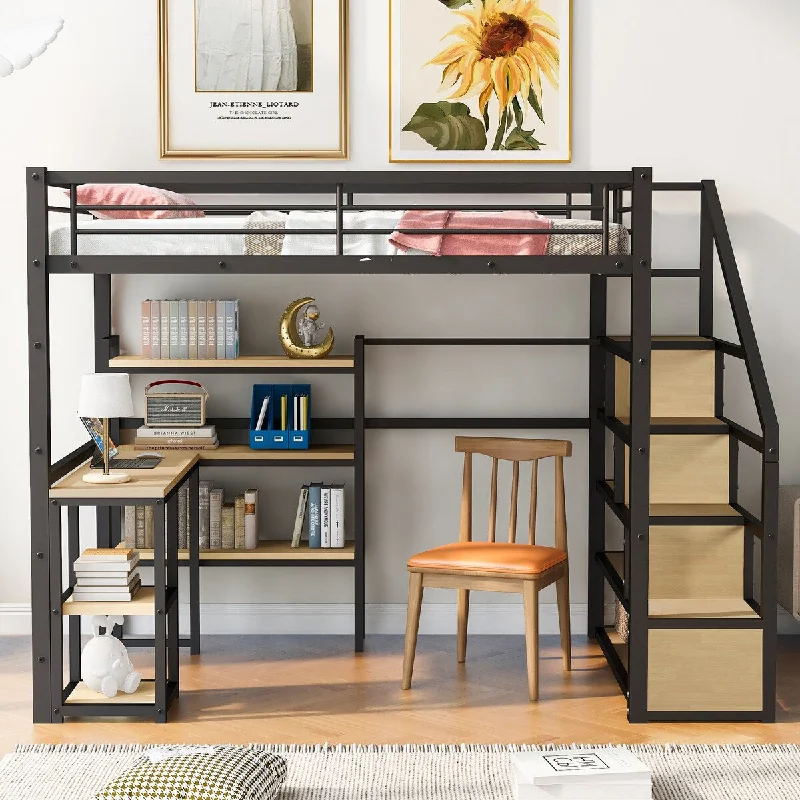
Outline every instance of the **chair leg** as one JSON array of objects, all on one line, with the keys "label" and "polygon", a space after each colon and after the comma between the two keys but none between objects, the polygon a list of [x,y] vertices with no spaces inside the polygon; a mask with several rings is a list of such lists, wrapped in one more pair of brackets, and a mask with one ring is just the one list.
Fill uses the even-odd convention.
[{"label": "chair leg", "polygon": [[407,621],[405,638],[402,685],[403,690],[410,689],[413,671],[423,591],[422,579],[424,574],[412,571],[409,575],[409,589],[407,609]]},{"label": "chair leg", "polygon": [[457,589],[458,598],[457,603],[457,622],[458,626],[457,635],[457,657],[458,663],[464,663],[466,659],[467,641],[467,634],[470,593],[468,589]]},{"label": "chair leg", "polygon": [[538,603],[538,590],[534,581],[523,581],[523,599],[525,623],[526,656],[527,664],[528,692],[530,701],[537,701],[539,693],[538,678],[538,661],[539,657],[538,634],[538,618],[539,614]]},{"label": "chair leg", "polygon": [[569,589],[569,575],[568,570],[565,570],[565,574],[557,580],[556,586],[562,656],[563,671],[571,671],[571,635],[570,612]]}]

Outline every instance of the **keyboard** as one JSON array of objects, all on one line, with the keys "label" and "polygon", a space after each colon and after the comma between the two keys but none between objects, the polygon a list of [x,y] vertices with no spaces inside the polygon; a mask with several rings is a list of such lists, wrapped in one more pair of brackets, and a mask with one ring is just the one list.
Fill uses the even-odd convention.
[{"label": "keyboard", "polygon": [[[109,469],[120,469],[124,470],[131,469],[151,469],[157,466],[163,458],[159,457],[149,457],[119,458],[111,458],[109,464]],[[104,466],[102,457],[95,456],[91,463],[91,469],[102,469]]]}]

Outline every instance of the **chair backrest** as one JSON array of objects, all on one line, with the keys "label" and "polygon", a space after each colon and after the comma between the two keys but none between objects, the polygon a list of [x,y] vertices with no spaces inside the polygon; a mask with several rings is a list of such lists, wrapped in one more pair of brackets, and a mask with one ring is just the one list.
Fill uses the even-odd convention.
[{"label": "chair backrest", "polygon": [[488,530],[488,542],[496,542],[498,470],[499,461],[511,461],[513,465],[508,536],[508,542],[515,543],[516,539],[520,462],[531,462],[531,482],[528,530],[528,544],[536,545],[536,513],[538,486],[538,466],[540,459],[555,458],[555,547],[567,551],[567,534],[563,458],[572,456],[572,443],[568,440],[534,439],[458,436],[455,440],[455,451],[464,453],[464,461],[460,532],[459,541],[472,541],[472,477],[473,455],[483,455],[492,458]]}]

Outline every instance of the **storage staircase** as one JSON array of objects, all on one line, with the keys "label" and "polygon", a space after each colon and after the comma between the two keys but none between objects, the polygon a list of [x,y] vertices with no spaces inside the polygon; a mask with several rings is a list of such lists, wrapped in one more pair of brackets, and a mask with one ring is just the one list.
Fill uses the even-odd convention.
[{"label": "storage staircase", "polygon": [[[632,519],[631,493],[632,393],[633,350],[631,337],[602,337],[605,383],[603,404],[594,411],[602,431],[592,440],[605,448],[608,429],[614,436],[613,477],[593,482],[602,503],[615,514],[625,530],[623,550],[608,550],[605,520],[590,526],[590,633],[599,641],[627,699],[630,722],[662,720],[775,720],[775,650],[776,646],[775,547],[778,477],[777,422],[719,200],[712,182],[703,182],[701,261],[710,272],[715,243],[741,344],[733,344],[713,337],[713,303],[707,300],[713,282],[701,279],[699,336],[651,337],[649,447],[638,447],[640,459],[649,451],[649,524],[645,505],[641,525]],[[723,415],[724,357],[740,358],[745,361],[763,431],[755,434]],[[753,514],[739,503],[739,448],[743,443],[762,454],[761,508]],[[617,612],[627,624],[628,636],[599,621],[603,581],[610,586],[617,598]]]}]

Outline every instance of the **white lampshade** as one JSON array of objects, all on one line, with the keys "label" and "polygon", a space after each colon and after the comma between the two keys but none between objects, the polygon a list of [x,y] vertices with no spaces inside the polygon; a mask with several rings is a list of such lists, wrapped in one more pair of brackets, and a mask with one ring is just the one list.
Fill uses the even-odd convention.
[{"label": "white lampshade", "polygon": [[129,375],[125,373],[102,373],[82,375],[77,415],[84,417],[113,418],[122,417],[132,417],[134,413]]}]

